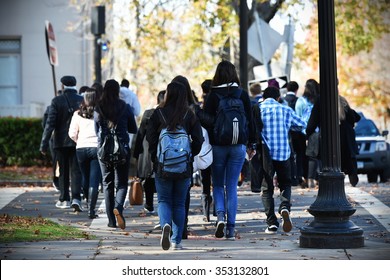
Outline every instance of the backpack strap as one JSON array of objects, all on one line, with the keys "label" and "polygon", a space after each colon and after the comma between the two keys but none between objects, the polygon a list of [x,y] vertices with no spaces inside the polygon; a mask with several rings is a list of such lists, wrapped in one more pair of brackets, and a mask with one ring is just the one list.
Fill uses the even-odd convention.
[{"label": "backpack strap", "polygon": [[[166,126],[168,126],[168,123],[161,109],[158,109],[158,111],[160,114],[165,125]],[[183,121],[185,119],[188,113],[188,109],[183,117]]]},{"label": "backpack strap", "polygon": [[160,114],[165,125],[169,125],[168,124],[163,114],[161,109],[158,109],[158,111]]}]

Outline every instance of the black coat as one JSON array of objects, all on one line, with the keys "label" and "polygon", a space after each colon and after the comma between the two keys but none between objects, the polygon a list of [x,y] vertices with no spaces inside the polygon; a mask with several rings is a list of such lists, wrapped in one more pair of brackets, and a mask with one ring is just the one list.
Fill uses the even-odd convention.
[{"label": "black coat", "polygon": [[340,121],[340,136],[341,164],[341,168],[344,173],[349,174],[356,172],[354,166],[356,163],[356,155],[359,153],[356,138],[354,127],[357,122],[361,119],[360,115],[354,110],[348,106],[344,108],[346,119]]},{"label": "black coat", "polygon": [[76,89],[67,89],[64,90],[63,94],[53,98],[51,103],[49,112],[41,140],[40,151],[47,152],[49,145],[49,141],[54,131],[54,148],[71,147],[75,147],[76,143],[69,137],[68,133],[71,119],[74,111],[78,110],[83,97],[78,94]]},{"label": "black coat", "polygon": [[147,178],[151,176],[153,171],[152,164],[151,156],[149,152],[149,144],[146,140],[147,129],[150,118],[153,113],[155,109],[149,109],[144,112],[137,134],[134,148],[133,157],[138,160],[137,169],[137,176],[141,178]]},{"label": "black coat", "polygon": [[[129,142],[129,137],[128,133],[136,134],[138,129],[135,119],[134,115],[131,108],[127,103],[120,99],[118,99],[113,105],[116,109],[116,114],[112,121],[117,125],[115,130],[119,140],[123,145],[125,147],[130,149]],[[109,132],[108,128],[104,121],[106,120],[102,112],[102,108],[96,105],[94,115],[95,131],[98,137],[98,146],[101,147],[104,138]],[[104,113],[104,107],[103,110]]]}]

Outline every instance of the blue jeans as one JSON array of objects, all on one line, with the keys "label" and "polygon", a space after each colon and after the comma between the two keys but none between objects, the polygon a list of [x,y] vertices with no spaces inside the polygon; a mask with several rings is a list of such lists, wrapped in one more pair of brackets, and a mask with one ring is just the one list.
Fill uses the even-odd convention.
[{"label": "blue jeans", "polygon": [[215,207],[217,214],[227,214],[227,228],[230,229],[234,228],[235,224],[237,209],[237,188],[239,176],[242,169],[245,158],[246,150],[246,146],[241,144],[236,145],[220,146],[213,145],[213,162],[211,166],[212,170],[213,192]]},{"label": "blue jeans", "polygon": [[177,244],[181,243],[185,220],[185,207],[186,197],[188,192],[191,178],[176,180],[171,180],[163,179],[157,176],[156,175],[155,180],[158,202],[158,212],[161,228],[166,224],[171,225],[173,233],[172,238],[172,242]]},{"label": "blue jeans", "polygon": [[125,163],[121,165],[115,166],[107,166],[103,163],[99,161],[102,173],[102,178],[106,209],[106,213],[109,221],[109,226],[116,226],[116,221],[115,216],[113,213],[114,208],[118,209],[118,211],[122,214],[124,206],[125,199],[127,194],[128,186],[128,181],[130,158],[130,151],[128,151],[128,155]]},{"label": "blue jeans", "polygon": [[78,161],[82,176],[82,184],[83,188],[84,196],[88,197],[89,188],[96,190],[98,190],[101,179],[101,171],[100,166],[97,155],[97,147],[87,147],[81,148],[76,149],[76,152]]}]

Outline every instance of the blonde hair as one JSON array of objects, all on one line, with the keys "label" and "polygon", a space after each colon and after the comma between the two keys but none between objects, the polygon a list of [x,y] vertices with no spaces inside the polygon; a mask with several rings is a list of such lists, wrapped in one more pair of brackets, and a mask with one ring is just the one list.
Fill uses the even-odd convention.
[{"label": "blonde hair", "polygon": [[340,121],[345,120],[346,116],[346,110],[349,105],[346,99],[343,97],[339,95],[338,102],[339,115],[339,119]]},{"label": "blonde hair", "polygon": [[254,96],[261,93],[262,90],[261,87],[260,83],[255,83],[251,85],[250,88],[250,93]]}]

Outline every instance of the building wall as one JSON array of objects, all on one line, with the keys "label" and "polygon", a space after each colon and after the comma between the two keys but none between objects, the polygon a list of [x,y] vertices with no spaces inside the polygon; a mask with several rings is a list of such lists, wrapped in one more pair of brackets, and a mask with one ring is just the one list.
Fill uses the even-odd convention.
[{"label": "building wall", "polygon": [[[72,75],[76,77],[78,87],[92,84],[93,59],[92,40],[93,36],[82,30],[82,25],[74,31],[67,31],[70,23],[75,23],[80,20],[80,16],[74,7],[69,7],[69,0],[0,0],[0,39],[9,38],[20,38],[21,42],[20,86],[21,92],[20,104],[20,110],[39,104],[44,110],[54,96],[53,76],[46,49],[45,32],[45,20],[51,21],[56,38],[59,65],[55,69],[57,90],[61,88],[60,79],[63,75]],[[0,99],[0,115],[10,115],[10,108],[3,108]],[[13,116],[25,116],[16,110],[17,106],[12,106]],[[30,114],[40,114],[33,110],[27,110],[30,117],[38,117]]]}]

